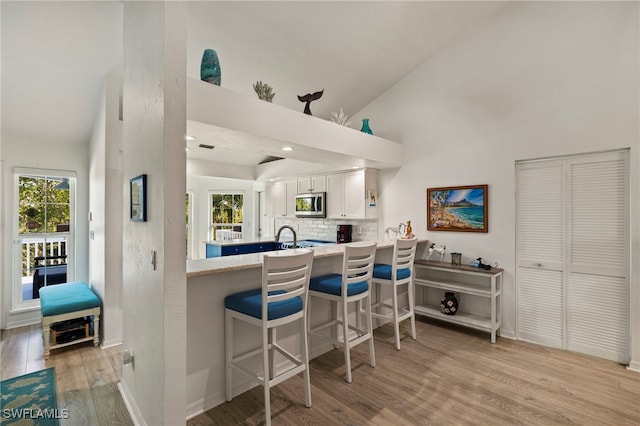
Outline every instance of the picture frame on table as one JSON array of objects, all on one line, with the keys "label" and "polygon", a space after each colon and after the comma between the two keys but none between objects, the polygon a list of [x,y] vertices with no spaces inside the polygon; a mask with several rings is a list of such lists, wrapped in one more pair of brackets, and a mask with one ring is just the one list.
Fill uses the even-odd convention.
[{"label": "picture frame on table", "polygon": [[431,188],[427,188],[427,231],[451,231],[488,233],[488,185],[470,185],[468,186],[458,186]]},{"label": "picture frame on table", "polygon": [[147,197],[146,193],[147,185],[147,174],[143,174],[130,179],[130,221],[135,222],[147,222]]}]

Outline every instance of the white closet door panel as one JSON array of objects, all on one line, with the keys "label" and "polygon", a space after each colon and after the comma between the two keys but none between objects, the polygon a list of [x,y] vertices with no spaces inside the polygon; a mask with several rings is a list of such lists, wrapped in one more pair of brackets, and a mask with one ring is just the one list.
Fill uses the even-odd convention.
[{"label": "white closet door panel", "polygon": [[518,169],[517,178],[518,182],[516,219],[517,223],[517,258],[518,266],[557,270],[562,270],[563,252],[564,219],[563,204],[563,163],[559,161],[553,161],[546,164],[537,163],[521,165]]},{"label": "white closet door panel", "polygon": [[517,293],[517,336],[522,339],[544,344],[553,347],[563,347],[563,312],[564,308],[563,295],[563,274],[559,271],[544,270],[519,267],[517,271],[518,286]]},{"label": "white closet door panel", "polygon": [[630,336],[629,319],[629,245],[628,156],[624,151],[568,159],[568,183],[569,193],[568,220],[567,309],[567,348],[620,362],[628,362],[628,344]]},{"label": "white closet door panel", "polygon": [[572,162],[569,167],[570,218],[569,259],[572,271],[577,271],[624,277],[628,275],[629,232],[628,227],[627,177],[628,173],[626,158],[612,158],[599,162]]},{"label": "white closet door panel", "polygon": [[620,362],[628,362],[629,320],[629,307],[628,286],[627,279],[576,273],[572,273],[568,279],[567,300],[567,349],[576,351]]}]

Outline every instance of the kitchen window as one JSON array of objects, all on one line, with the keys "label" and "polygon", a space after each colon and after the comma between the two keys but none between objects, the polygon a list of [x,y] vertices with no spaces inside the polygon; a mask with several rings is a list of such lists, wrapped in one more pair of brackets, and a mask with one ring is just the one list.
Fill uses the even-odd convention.
[{"label": "kitchen window", "polygon": [[243,215],[244,194],[241,192],[214,192],[210,194],[210,218],[211,222],[210,231],[210,240],[227,240],[242,239],[244,213]]}]

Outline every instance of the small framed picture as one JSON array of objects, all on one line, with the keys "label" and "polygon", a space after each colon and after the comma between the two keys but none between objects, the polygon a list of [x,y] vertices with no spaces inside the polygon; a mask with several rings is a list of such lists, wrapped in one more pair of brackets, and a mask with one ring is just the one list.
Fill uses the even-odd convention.
[{"label": "small framed picture", "polygon": [[474,185],[470,186],[463,186],[432,188],[427,188],[427,231],[455,231],[488,233],[488,224],[487,185]]},{"label": "small framed picture", "polygon": [[134,222],[143,222],[147,221],[147,201],[146,197],[147,175],[143,174],[134,178],[130,179],[130,220]]}]

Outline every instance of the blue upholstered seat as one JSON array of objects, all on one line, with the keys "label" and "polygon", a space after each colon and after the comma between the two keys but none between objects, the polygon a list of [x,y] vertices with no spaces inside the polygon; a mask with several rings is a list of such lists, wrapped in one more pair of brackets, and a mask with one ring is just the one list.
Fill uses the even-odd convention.
[{"label": "blue upholstered seat", "polygon": [[[310,290],[341,296],[342,290],[342,274],[329,274],[317,277],[312,277],[310,281]],[[368,290],[368,285],[367,281],[361,281],[347,285],[347,296],[351,296],[365,292]]]},{"label": "blue upholstered seat", "polygon": [[72,282],[43,287],[39,290],[41,305],[41,311],[43,316],[49,316],[84,310],[100,306],[100,300],[85,282]]},{"label": "blue upholstered seat", "polygon": [[[233,294],[228,296],[224,300],[225,308],[231,309],[262,320],[262,289],[259,288]],[[302,311],[303,307],[302,301],[300,297],[296,297],[286,300],[273,302],[269,303],[268,310],[268,320],[272,320],[284,317]],[[270,292],[269,295],[273,295],[285,293],[283,290]]]},{"label": "blue upholstered seat", "polygon": [[[391,280],[392,265],[388,264],[375,264],[373,271],[373,277],[381,279]],[[404,268],[396,270],[396,279],[400,280],[408,278],[411,274],[411,270],[408,268]]]}]

